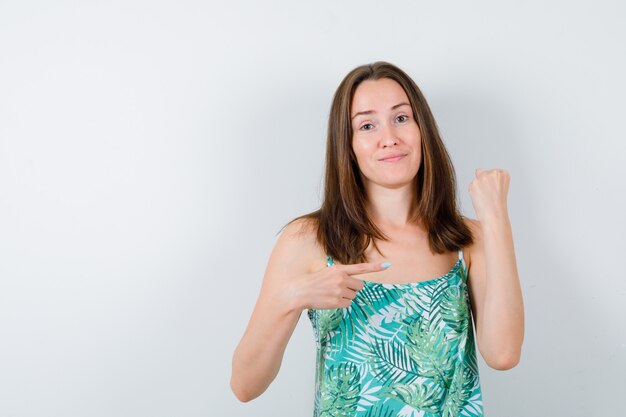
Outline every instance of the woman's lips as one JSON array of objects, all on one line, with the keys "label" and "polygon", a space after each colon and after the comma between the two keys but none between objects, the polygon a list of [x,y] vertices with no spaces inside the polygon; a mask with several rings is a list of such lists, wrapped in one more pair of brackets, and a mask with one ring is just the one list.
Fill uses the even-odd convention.
[{"label": "woman's lips", "polygon": [[406,156],[407,155],[400,155],[398,156],[392,157],[384,159],[381,159],[382,162],[396,162],[400,160]]}]

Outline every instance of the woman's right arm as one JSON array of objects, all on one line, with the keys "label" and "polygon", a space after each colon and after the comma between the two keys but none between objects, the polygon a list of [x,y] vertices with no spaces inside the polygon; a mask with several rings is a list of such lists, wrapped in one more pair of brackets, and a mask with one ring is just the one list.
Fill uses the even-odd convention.
[{"label": "woman's right arm", "polygon": [[[231,387],[238,399],[244,402],[250,401],[263,393],[278,374],[286,346],[304,309],[318,309],[345,308],[349,306],[359,290],[363,288],[363,281],[350,276],[385,270],[381,263],[364,263],[327,267],[320,264],[324,260],[323,253],[317,242],[316,231],[307,220],[300,219],[287,226],[279,237],[270,256],[257,302],[246,330],[234,353],[232,364]],[[315,265],[319,257],[320,266]]]},{"label": "woman's right arm", "polygon": [[314,232],[302,229],[303,221],[297,220],[286,227],[279,237],[269,258],[259,296],[246,330],[234,353],[232,363],[231,388],[240,401],[247,402],[261,395],[275,378],[280,368],[285,349],[304,308],[293,282],[293,278],[310,272],[312,254],[316,254]]}]

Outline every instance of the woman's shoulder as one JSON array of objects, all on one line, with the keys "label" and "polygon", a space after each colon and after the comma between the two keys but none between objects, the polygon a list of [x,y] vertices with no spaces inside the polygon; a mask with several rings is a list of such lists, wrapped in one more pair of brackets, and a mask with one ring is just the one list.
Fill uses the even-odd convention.
[{"label": "woman's shoulder", "polygon": [[285,256],[291,259],[309,272],[319,269],[326,264],[325,252],[318,240],[318,220],[309,218],[297,218],[286,225],[283,229],[276,244],[276,249],[285,254]]},{"label": "woman's shoulder", "polygon": [[283,230],[283,234],[294,238],[309,239],[317,233],[318,223],[317,219],[306,217],[297,217],[286,225]]},{"label": "woman's shoulder", "polygon": [[302,246],[303,245],[314,245],[317,241],[317,232],[318,228],[317,224],[317,220],[304,217],[299,217],[289,222],[282,230],[279,239],[284,241],[289,244]]}]

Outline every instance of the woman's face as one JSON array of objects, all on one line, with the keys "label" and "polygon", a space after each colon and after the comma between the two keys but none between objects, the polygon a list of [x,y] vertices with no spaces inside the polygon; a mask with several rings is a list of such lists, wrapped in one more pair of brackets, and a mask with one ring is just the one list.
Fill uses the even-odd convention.
[{"label": "woman's face", "polygon": [[351,107],[351,117],[353,132],[352,144],[366,189],[376,185],[387,188],[398,188],[411,184],[419,168],[421,161],[421,139],[420,132],[407,96],[401,85],[390,79],[385,78],[377,80],[367,80],[362,82],[355,91]]}]

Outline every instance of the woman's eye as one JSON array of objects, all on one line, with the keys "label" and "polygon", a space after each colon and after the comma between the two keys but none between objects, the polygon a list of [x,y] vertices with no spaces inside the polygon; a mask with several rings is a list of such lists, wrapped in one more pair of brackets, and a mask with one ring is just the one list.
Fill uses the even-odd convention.
[{"label": "woman's eye", "polygon": [[369,123],[362,125],[360,129],[363,130],[371,130],[373,127],[373,125]]},{"label": "woman's eye", "polygon": [[408,120],[408,116],[404,115],[401,115],[397,117],[396,120],[401,123],[406,122]]}]

